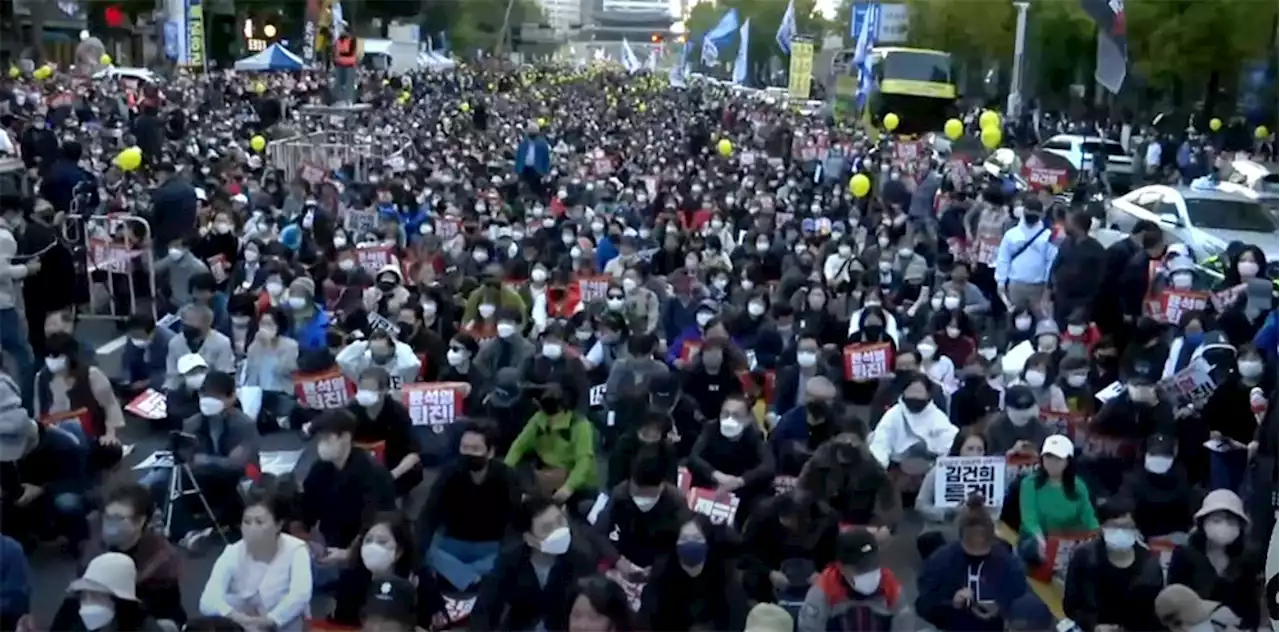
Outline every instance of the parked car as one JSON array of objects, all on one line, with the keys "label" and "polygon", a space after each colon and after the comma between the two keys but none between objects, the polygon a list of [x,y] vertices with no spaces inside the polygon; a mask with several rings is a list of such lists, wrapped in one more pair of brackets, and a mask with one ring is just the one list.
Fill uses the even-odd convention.
[{"label": "parked car", "polygon": [[1090,173],[1094,168],[1093,162],[1096,156],[1101,154],[1106,156],[1105,175],[1113,188],[1126,189],[1133,184],[1135,173],[1133,159],[1121,143],[1098,136],[1067,134],[1060,134],[1050,138],[1039,146],[1041,150],[1065,158],[1077,172]]},{"label": "parked car", "polygon": [[1273,215],[1280,215],[1280,175],[1271,167],[1249,160],[1235,160],[1221,171],[1219,188],[1224,191],[1241,194],[1256,200],[1271,211]]}]

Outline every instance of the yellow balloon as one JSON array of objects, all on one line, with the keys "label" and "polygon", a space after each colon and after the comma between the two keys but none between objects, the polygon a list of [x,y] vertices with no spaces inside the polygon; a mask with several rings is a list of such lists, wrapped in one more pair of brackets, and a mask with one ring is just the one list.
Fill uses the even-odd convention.
[{"label": "yellow balloon", "polygon": [[959,119],[953,118],[947,121],[944,128],[944,131],[947,137],[952,140],[957,140],[963,135],[964,129],[963,123]]},{"label": "yellow balloon", "polygon": [[1264,139],[1270,136],[1270,133],[1268,129],[1265,125],[1259,125],[1255,130],[1255,137],[1258,139]]},{"label": "yellow balloon", "polygon": [[727,139],[722,139],[718,142],[717,147],[718,151],[721,155],[726,157],[731,155],[733,151],[733,144]]},{"label": "yellow balloon", "polygon": [[497,89],[496,88],[495,84],[489,82],[488,86],[488,90],[490,91],[494,91]]},{"label": "yellow balloon", "polygon": [[883,124],[885,129],[892,132],[900,125],[899,117],[893,113],[887,113],[883,119]]},{"label": "yellow balloon", "polygon": [[265,138],[260,135],[254,135],[250,141],[250,146],[253,151],[258,152],[262,152],[265,148],[267,143]]},{"label": "yellow balloon", "polygon": [[1221,119],[1214,117],[1209,122],[1209,130],[1216,132],[1220,130],[1222,126],[1222,122]]},{"label": "yellow balloon", "polygon": [[32,74],[33,77],[38,80],[44,80],[50,78],[53,74],[53,70],[47,66],[43,66],[36,69]]},{"label": "yellow balloon", "polygon": [[641,102],[637,104],[637,108],[640,113],[644,113],[647,109],[647,105],[645,103]]},{"label": "yellow balloon", "polygon": [[136,146],[132,146],[121,151],[113,161],[115,165],[123,171],[128,172],[138,169],[141,166],[143,154],[140,148]]},{"label": "yellow balloon", "polygon": [[113,60],[109,54],[103,53],[99,60],[101,65],[111,65]]},{"label": "yellow balloon", "polygon": [[545,117],[541,117],[537,119],[537,124],[539,128],[543,128],[547,127],[548,123],[547,119]]},{"label": "yellow balloon", "polygon": [[403,91],[399,96],[402,102],[406,103],[411,100],[411,94],[407,91]]},{"label": "yellow balloon", "polygon": [[997,112],[990,110],[984,110],[980,116],[979,120],[981,129],[985,129],[991,127],[999,128],[1001,123],[1001,117]]},{"label": "yellow balloon", "polygon": [[986,126],[981,133],[981,139],[984,146],[988,149],[994,149],[1000,146],[1002,139],[1002,132],[998,126]]},{"label": "yellow balloon", "polygon": [[259,95],[266,93],[267,88],[266,84],[260,81],[254,84],[254,90]]},{"label": "yellow balloon", "polygon": [[8,73],[11,78],[17,78],[21,76],[21,71],[19,68],[11,66],[9,69]]},{"label": "yellow balloon", "polygon": [[465,103],[460,104],[459,108],[461,112],[466,113],[470,111],[471,107],[469,103],[463,102]]},{"label": "yellow balloon", "polygon": [[849,191],[857,198],[863,198],[870,192],[871,186],[870,179],[865,174],[859,173],[853,176],[849,182]]}]

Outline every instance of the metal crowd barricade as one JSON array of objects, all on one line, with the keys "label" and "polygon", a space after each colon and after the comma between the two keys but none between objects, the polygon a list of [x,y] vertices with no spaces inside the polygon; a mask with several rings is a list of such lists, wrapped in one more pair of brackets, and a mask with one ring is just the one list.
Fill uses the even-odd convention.
[{"label": "metal crowd barricade", "polygon": [[89,301],[76,312],[79,318],[124,321],[138,310],[146,298],[152,317],[156,317],[156,277],[153,252],[151,246],[151,228],[147,220],[134,215],[118,213],[99,215],[88,215],[73,213],[65,216],[61,225],[62,240],[71,251],[77,275],[88,287]]},{"label": "metal crowd barricade", "polygon": [[348,107],[324,107],[318,106],[299,108],[300,114],[312,117],[325,117],[327,129],[298,135],[273,141],[268,145],[267,154],[270,166],[280,169],[289,175],[299,177],[312,182],[320,182],[329,172],[350,164],[354,169],[354,178],[358,181],[365,181],[370,170],[375,167],[381,167],[385,158],[392,154],[392,149],[370,141],[346,129],[346,118],[369,111],[370,106],[362,104]]}]

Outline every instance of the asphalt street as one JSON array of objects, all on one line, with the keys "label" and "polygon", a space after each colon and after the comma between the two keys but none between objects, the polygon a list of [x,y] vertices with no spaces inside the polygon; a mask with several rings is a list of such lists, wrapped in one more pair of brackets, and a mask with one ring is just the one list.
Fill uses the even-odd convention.
[{"label": "asphalt street", "polygon": [[[49,623],[65,595],[66,586],[76,577],[76,562],[57,546],[44,546],[32,553],[29,560],[32,570],[32,611],[43,626]],[[906,588],[907,603],[914,602],[916,571],[919,561],[914,542],[921,528],[915,517],[909,517],[883,552],[890,567]],[[166,435],[155,431],[143,420],[131,419],[121,439],[134,447],[128,458],[113,474],[113,481],[140,475],[131,468],[154,451],[165,448]],[[197,615],[199,598],[221,546],[214,547],[205,547],[200,553],[186,552],[182,583],[183,604],[189,614]],[[123,345],[108,322],[88,322],[77,327],[77,335],[85,346],[104,351],[98,355],[97,364],[111,375],[118,370],[119,354]],[[279,432],[263,437],[263,451],[309,448],[295,432]],[[435,474],[430,471],[422,484],[413,494],[406,511],[412,518],[417,516]],[[314,449],[307,449],[295,475],[302,476],[310,462],[314,460]],[[322,602],[313,603],[313,611],[319,612],[324,606]]]}]

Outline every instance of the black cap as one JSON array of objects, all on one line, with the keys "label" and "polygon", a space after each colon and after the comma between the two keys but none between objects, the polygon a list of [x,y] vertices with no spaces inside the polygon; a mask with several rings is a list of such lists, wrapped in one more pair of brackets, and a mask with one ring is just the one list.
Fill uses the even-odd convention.
[{"label": "black cap", "polygon": [[229,397],[235,393],[235,379],[229,374],[218,371],[213,371],[208,373],[200,389],[201,393],[213,397]]},{"label": "black cap", "polygon": [[508,408],[516,405],[521,396],[520,375],[519,369],[512,367],[504,367],[495,374],[494,385],[489,397],[489,401],[491,405],[502,408]]},{"label": "black cap", "polygon": [[1005,403],[1007,408],[1022,409],[1027,409],[1033,407],[1036,403],[1035,396],[1030,387],[1020,384],[1009,386],[1005,394]]},{"label": "black cap", "polygon": [[1130,384],[1147,385],[1154,384],[1160,380],[1161,370],[1153,363],[1144,359],[1138,359],[1133,361],[1125,377],[1125,381]]},{"label": "black cap", "polygon": [[312,436],[353,434],[358,426],[358,421],[352,414],[345,409],[332,409],[322,413],[312,422],[311,431]]},{"label": "black cap", "polygon": [[863,572],[880,567],[879,548],[875,536],[865,529],[856,527],[838,535],[836,557],[839,564],[853,567],[859,572]]},{"label": "black cap", "polygon": [[665,371],[654,375],[650,380],[649,389],[651,407],[663,411],[668,411],[673,408],[680,395],[680,382],[676,375],[669,371]]},{"label": "black cap", "polygon": [[410,626],[417,622],[416,603],[416,589],[410,581],[399,577],[391,577],[372,582],[366,597],[363,614],[364,619],[373,618],[384,619]]},{"label": "black cap", "polygon": [[1146,446],[1146,453],[1151,455],[1168,456],[1174,456],[1177,448],[1177,439],[1173,436],[1165,434],[1156,434],[1149,437]]}]

